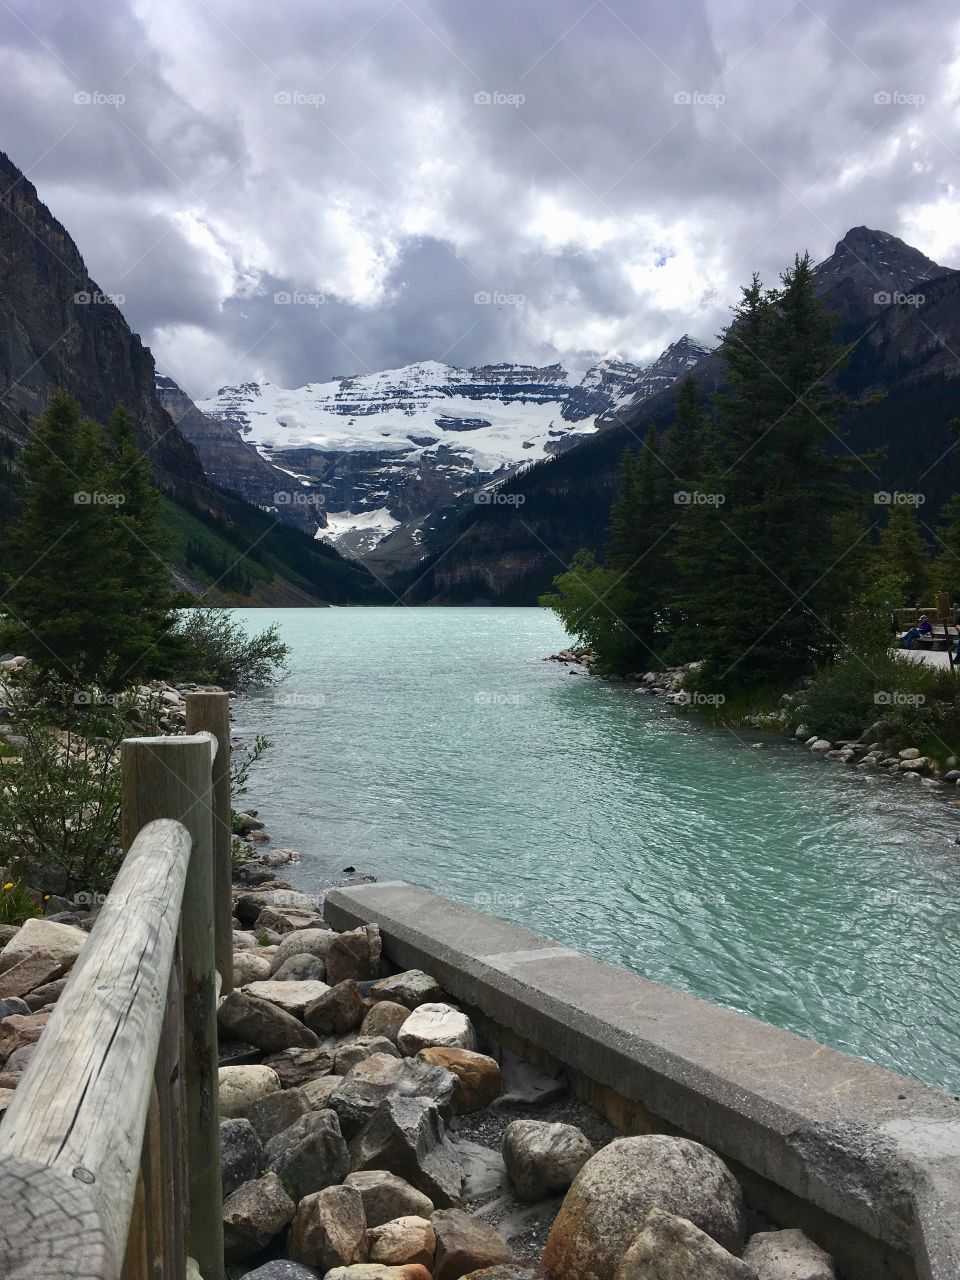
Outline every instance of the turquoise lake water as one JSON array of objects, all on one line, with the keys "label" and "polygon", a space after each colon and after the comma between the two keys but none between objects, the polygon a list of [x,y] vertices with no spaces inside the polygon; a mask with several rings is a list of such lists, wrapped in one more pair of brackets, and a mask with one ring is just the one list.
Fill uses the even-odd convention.
[{"label": "turquoise lake water", "polygon": [[554,616],[537,609],[401,609],[239,610],[236,615],[254,630],[276,621],[293,650],[290,677],[277,689],[237,703],[238,736],[264,732],[276,743],[252,775],[247,802],[261,811],[277,847],[295,847],[305,859],[287,878],[307,889],[351,865],[384,879],[407,879],[643,974],[960,1093],[960,816],[952,803],[814,758],[790,743],[770,742],[758,751],[751,736],[715,729],[624,687],[579,675],[542,658],[568,642]]}]

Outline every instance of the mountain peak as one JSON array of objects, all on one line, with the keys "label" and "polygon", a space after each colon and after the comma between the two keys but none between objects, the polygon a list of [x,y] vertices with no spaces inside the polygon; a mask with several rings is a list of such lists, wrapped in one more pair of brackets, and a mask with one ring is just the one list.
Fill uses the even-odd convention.
[{"label": "mountain peak", "polygon": [[945,273],[949,270],[897,237],[884,231],[861,226],[850,228],[837,244],[832,255],[816,266],[815,273],[823,290],[839,288],[845,280],[855,289],[873,292],[906,291],[921,281]]}]

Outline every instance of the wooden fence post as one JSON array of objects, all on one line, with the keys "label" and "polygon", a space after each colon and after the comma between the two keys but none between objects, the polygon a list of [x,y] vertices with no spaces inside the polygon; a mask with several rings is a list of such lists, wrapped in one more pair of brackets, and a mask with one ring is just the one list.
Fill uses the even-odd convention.
[{"label": "wooden fence post", "polygon": [[198,735],[192,737],[128,739],[122,744],[124,848],[147,822],[163,816],[178,819],[191,834],[192,850],[184,890],[181,920],[183,1016],[185,1060],[184,1140],[187,1152],[190,1256],[195,1257],[204,1280],[224,1280],[221,1172],[219,1149],[218,1062],[214,905],[211,738]]},{"label": "wooden fence post", "polygon": [[186,730],[190,734],[208,731],[218,740],[218,750],[213,765],[213,855],[215,954],[223,995],[233,990],[232,879],[232,837],[231,812],[229,694],[196,692],[186,695]]}]

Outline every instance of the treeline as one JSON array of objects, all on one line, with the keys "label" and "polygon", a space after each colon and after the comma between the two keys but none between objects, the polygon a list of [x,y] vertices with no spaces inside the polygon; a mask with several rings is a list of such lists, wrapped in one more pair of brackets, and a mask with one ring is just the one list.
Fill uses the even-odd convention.
[{"label": "treeline", "polygon": [[680,388],[674,419],[665,430],[652,429],[625,457],[602,560],[581,550],[541,602],[556,610],[570,633],[596,649],[603,671],[626,672],[701,660],[698,684],[715,692],[786,688],[856,644],[889,645],[891,609],[907,603],[927,603],[935,588],[956,593],[960,580],[960,496],[946,505],[942,528],[930,532],[936,555],[921,528],[923,495],[883,491],[877,471],[878,457],[853,453],[839,427],[851,404],[837,389],[837,378],[853,349],[834,340],[832,319],[816,295],[810,259],[798,257],[777,288],[764,288],[756,277],[746,289],[718,348],[726,369],[726,388],[704,400],[691,377]]}]

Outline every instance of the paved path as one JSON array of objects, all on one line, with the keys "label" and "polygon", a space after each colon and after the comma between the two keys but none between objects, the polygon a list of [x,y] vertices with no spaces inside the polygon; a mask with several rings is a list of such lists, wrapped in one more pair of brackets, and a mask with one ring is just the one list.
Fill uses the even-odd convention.
[{"label": "paved path", "polygon": [[900,648],[891,650],[895,655],[903,660],[937,667],[950,668],[948,651],[938,651],[914,649],[908,650]]}]

